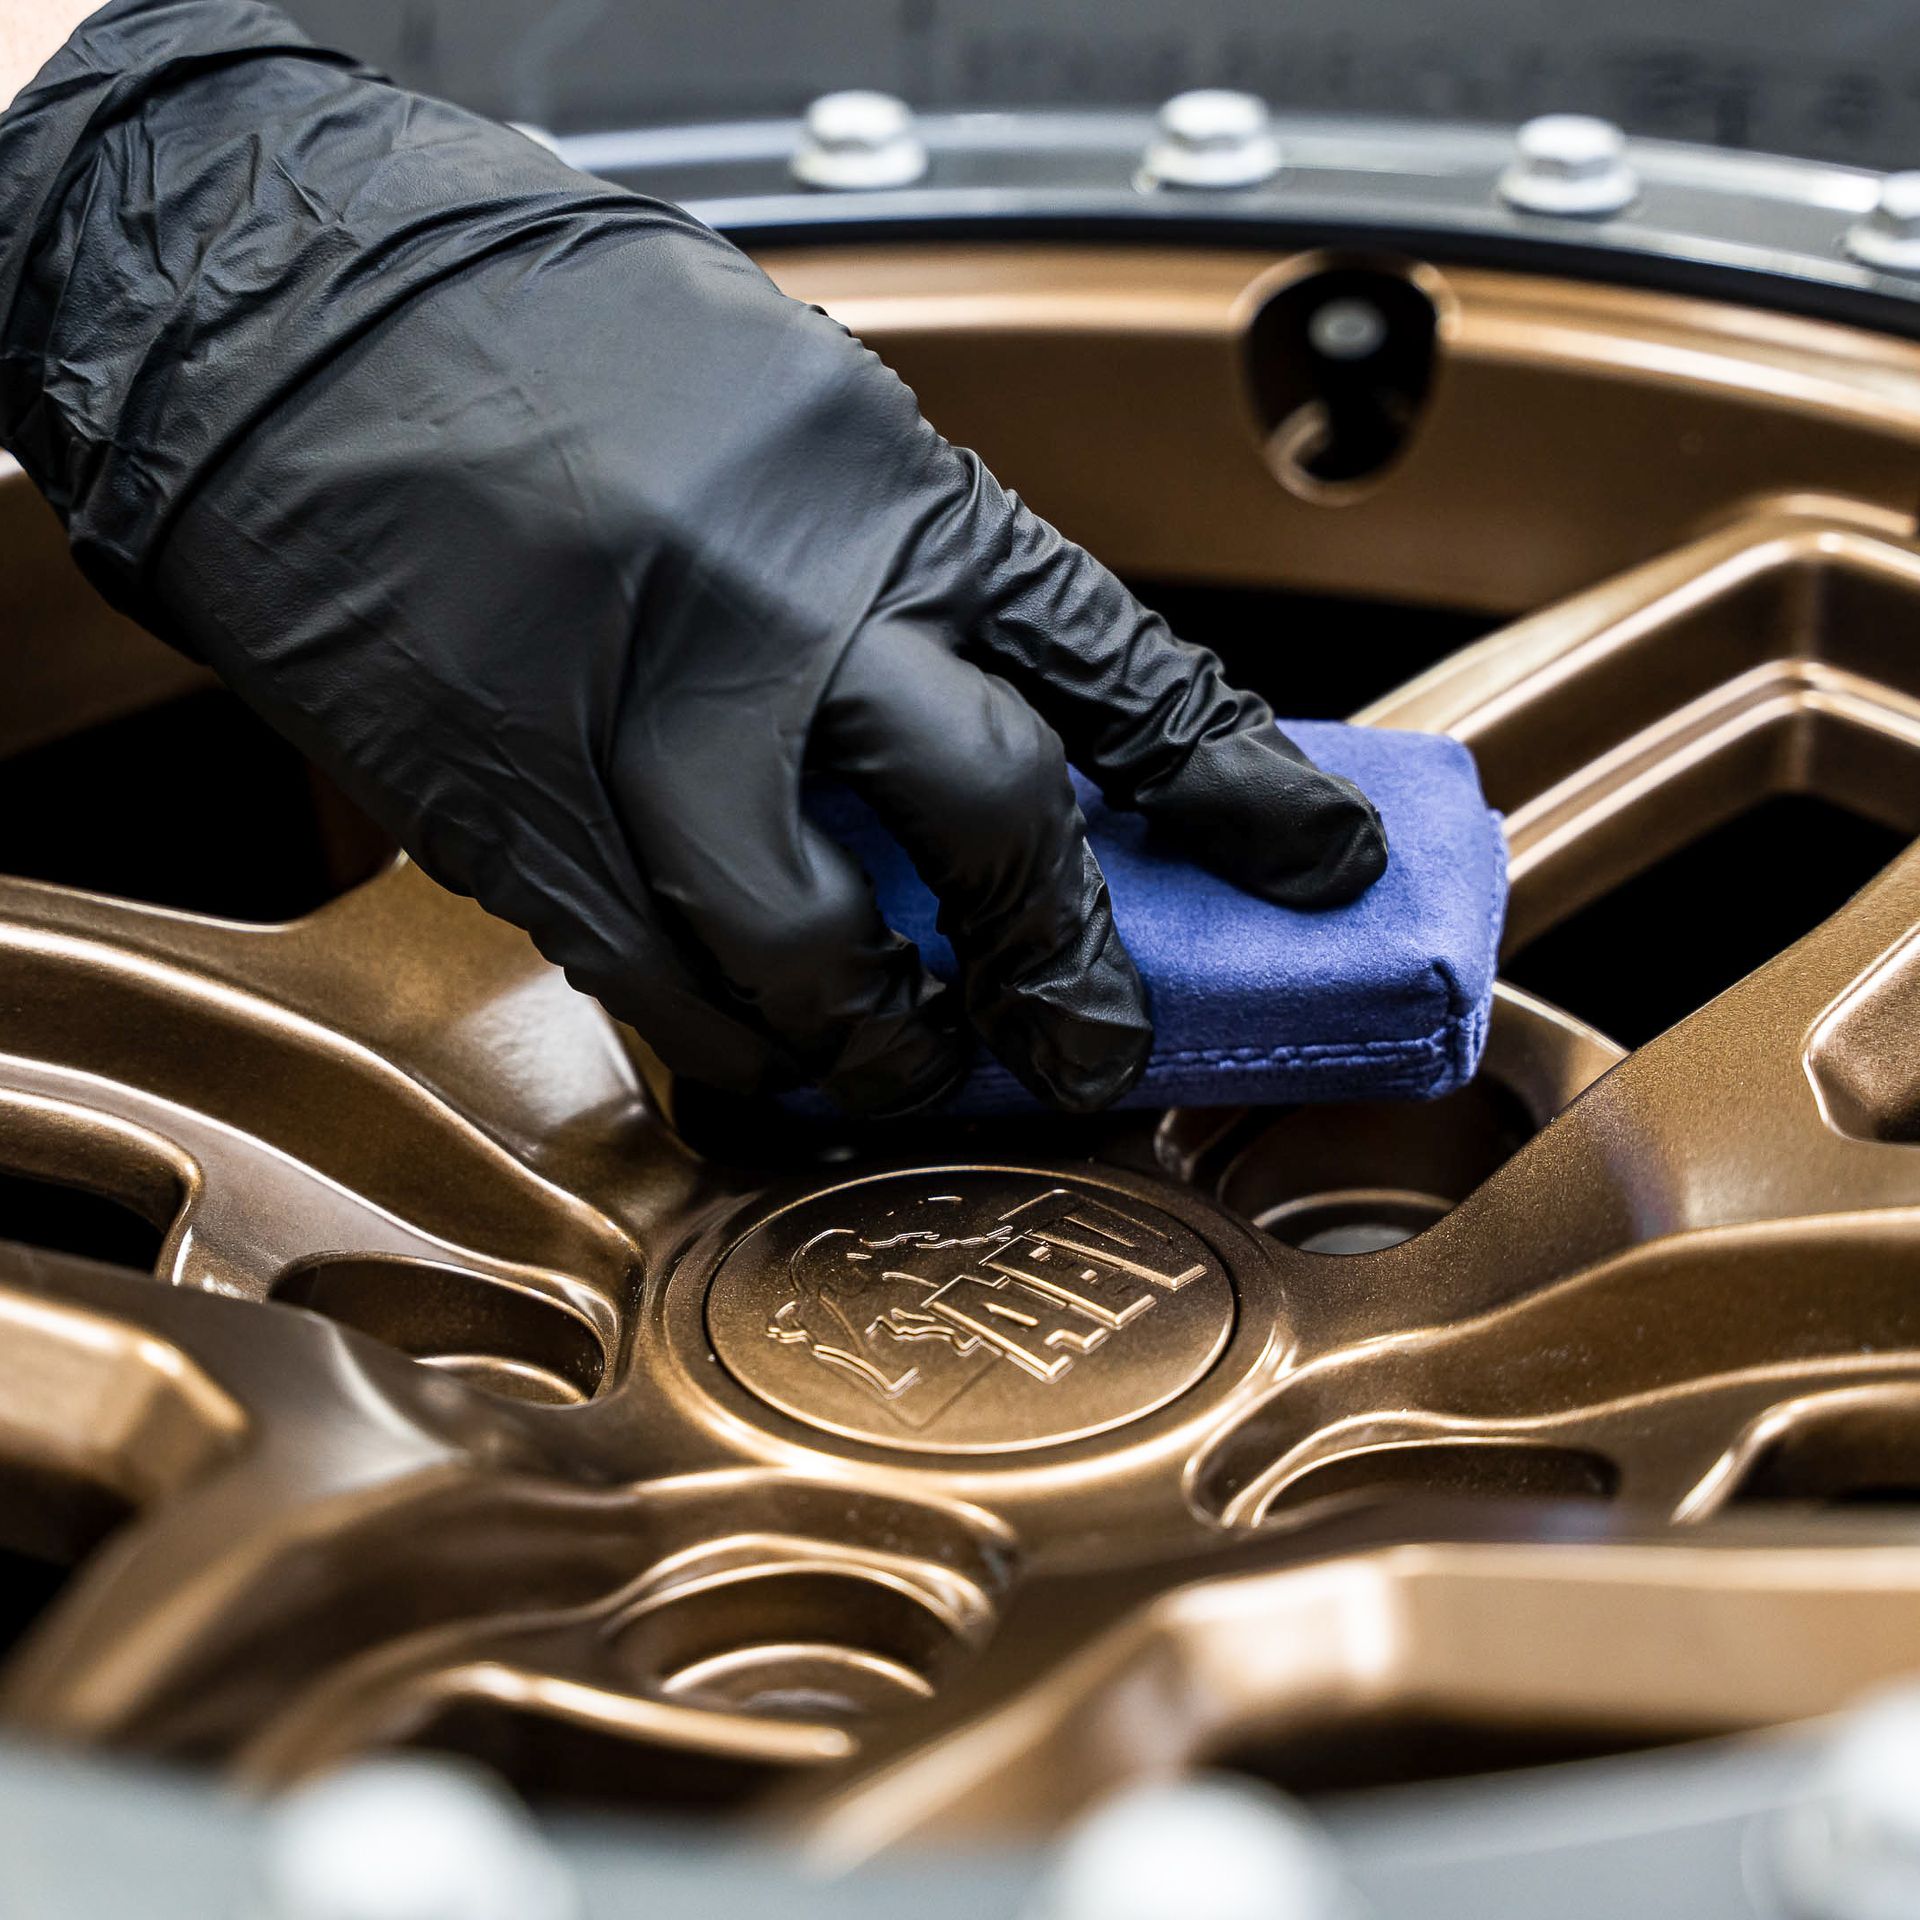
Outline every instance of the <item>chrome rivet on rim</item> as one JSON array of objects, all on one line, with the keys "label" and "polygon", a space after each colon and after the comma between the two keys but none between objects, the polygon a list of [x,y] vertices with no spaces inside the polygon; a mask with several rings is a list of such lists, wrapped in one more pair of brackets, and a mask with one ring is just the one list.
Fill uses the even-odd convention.
[{"label": "chrome rivet on rim", "polygon": [[1773,1834],[1774,1879],[1786,1911],[1799,1920],[1909,1920],[1920,1911],[1920,1690],[1909,1684],[1869,1702],[1841,1720],[1829,1750],[1809,1782],[1807,1800],[1777,1816]]},{"label": "chrome rivet on rim", "polygon": [[579,1920],[580,1905],[570,1876],[526,1810],[483,1775],[427,1760],[398,1758],[362,1764],[297,1790],[269,1810],[256,1908],[262,1920]]},{"label": "chrome rivet on rim", "polygon": [[1627,158],[1623,131],[1609,121],[1585,115],[1551,114],[1528,121],[1517,132],[1515,158],[1501,177],[1497,191],[1509,206],[1530,213],[1577,218],[1600,218],[1623,210],[1639,195],[1639,181]]},{"label": "chrome rivet on rim", "polygon": [[1920,171],[1899,171],[1883,177],[1875,208],[1848,231],[1845,243],[1847,252],[1856,260],[1883,271],[1906,274],[1920,273]]},{"label": "chrome rivet on rim", "polygon": [[1159,111],[1155,135],[1144,157],[1139,178],[1141,186],[1225,190],[1255,186],[1273,178],[1282,170],[1283,158],[1266,103],[1255,95],[1224,89],[1198,89],[1171,97]]},{"label": "chrome rivet on rim", "polygon": [[821,96],[810,105],[804,118],[801,141],[789,165],[793,177],[803,185],[830,191],[864,191],[906,187],[918,181],[927,171],[928,155],[909,105],[892,94],[854,89]]},{"label": "chrome rivet on rim", "polygon": [[1331,1841],[1304,1811],[1281,1795],[1247,1780],[1201,1776],[1121,1793],[1101,1806],[1068,1835],[1025,1920],[1356,1920],[1362,1910]]}]

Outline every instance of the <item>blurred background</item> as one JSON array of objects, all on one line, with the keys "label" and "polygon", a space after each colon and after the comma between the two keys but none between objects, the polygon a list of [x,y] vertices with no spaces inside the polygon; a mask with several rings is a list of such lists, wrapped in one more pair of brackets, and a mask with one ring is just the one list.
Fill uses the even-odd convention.
[{"label": "blurred background", "polygon": [[830,89],[866,85],[900,94],[920,107],[1147,104],[1199,84],[1244,87],[1287,109],[1513,121],[1549,109],[1602,113],[1633,132],[1894,167],[1920,159],[1920,22],[1910,0],[1850,0],[1839,6],[1760,0],[1616,0],[1585,6],[1513,0],[1020,0],[556,0],[290,0],[291,10],[318,36],[356,51],[411,83],[492,113],[565,131],[717,117],[787,115]]}]

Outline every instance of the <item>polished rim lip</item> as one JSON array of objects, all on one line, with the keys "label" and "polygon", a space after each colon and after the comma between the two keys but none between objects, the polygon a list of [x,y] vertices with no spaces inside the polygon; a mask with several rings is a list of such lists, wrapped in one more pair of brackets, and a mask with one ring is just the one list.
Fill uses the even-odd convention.
[{"label": "polished rim lip", "polygon": [[[1446,264],[1484,266],[1733,302],[1920,339],[1920,276],[1878,271],[1847,254],[1847,234],[1874,209],[1883,176],[1859,167],[1668,141],[1631,138],[1625,152],[1641,183],[1640,197],[1614,217],[1522,213],[1504,202],[1499,185],[1515,157],[1513,128],[1481,124],[1275,114],[1272,125],[1286,164],[1277,177],[1254,187],[1215,191],[1142,186],[1139,163],[1156,130],[1152,112],[1044,110],[920,115],[914,128],[932,159],[927,180],[907,188],[833,192],[804,188],[787,171],[804,125],[798,118],[726,121],[535,136],[578,169],[679,206],[745,248],[993,239],[1308,248],[1358,240]],[[15,465],[0,451],[0,478]]]},{"label": "polished rim lip", "polygon": [[1302,246],[1357,239],[1435,259],[1598,280],[1758,305],[1920,338],[1920,278],[1878,271],[1848,256],[1847,235],[1875,206],[1882,176],[1863,168],[1654,140],[1629,140],[1626,155],[1642,185],[1634,204],[1611,218],[1518,212],[1501,199],[1500,182],[1515,157],[1510,127],[1275,114],[1284,171],[1257,187],[1216,191],[1142,187],[1138,163],[1154,133],[1151,113],[1039,111],[925,115],[915,125],[931,156],[927,178],[909,188],[830,193],[800,188],[787,171],[801,123],[763,120],[577,134],[553,142],[570,163],[646,194],[674,201],[742,245],[785,246],[984,237]]}]

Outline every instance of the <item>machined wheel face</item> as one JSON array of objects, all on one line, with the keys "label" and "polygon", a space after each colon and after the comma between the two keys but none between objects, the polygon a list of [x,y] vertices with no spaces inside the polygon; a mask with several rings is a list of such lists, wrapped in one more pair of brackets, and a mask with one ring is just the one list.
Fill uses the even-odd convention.
[{"label": "machined wheel face", "polygon": [[75,779],[99,827],[1,838],[0,948],[0,1161],[19,1178],[107,1195],[158,1229],[153,1273],[24,1244],[0,1250],[0,1546],[70,1570],[0,1674],[12,1727],[287,1780],[395,1744],[474,1753],[532,1792],[784,1818],[834,1862],[925,1839],[1043,1830],[1129,1777],[1225,1759],[1310,1790],[1367,1751],[1373,1772],[1672,1740],[1815,1714],[1920,1661],[1920,1552],[1898,1503],[1920,1497],[1920,858],[1920,349],[1867,332],[1685,299],[1354,252],[897,244],[767,256],[790,290],[831,307],[904,373],[934,421],[1104,559],[1178,603],[1234,607],[1231,657],[1288,707],[1290,621],[1338,619],[1365,720],[1452,732],[1473,746],[1512,847],[1510,963],[1480,1080],[1435,1106],[1202,1112],[774,1137],[676,1087],[516,934],[373,843],[339,802],[300,786],[313,910],[248,924],[227,891],[131,901],[111,857],[144,805],[159,852],[213,832],[194,868],[293,863],[292,829],[243,855],[222,838],[254,803],[193,671],[107,619],[57,555],[51,523],[16,478],[0,494],[0,584],[21,669],[0,775]]}]

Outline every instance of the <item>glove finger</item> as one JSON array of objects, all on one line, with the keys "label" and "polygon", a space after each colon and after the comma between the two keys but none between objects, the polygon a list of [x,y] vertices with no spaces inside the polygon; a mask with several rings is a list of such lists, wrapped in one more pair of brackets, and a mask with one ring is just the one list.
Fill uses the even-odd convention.
[{"label": "glove finger", "polygon": [[965,662],[918,628],[902,622],[869,628],[849,646],[824,694],[811,742],[814,765],[847,781],[877,811],[941,902],[940,927],[956,949],[969,1020],[996,1054],[1035,1095],[1072,1112],[1107,1106],[1135,1082],[1145,1065],[1153,1036],[1145,991],[1114,925],[1105,882],[1089,845],[1059,739],[1010,687]]},{"label": "glove finger", "polygon": [[912,1111],[941,1097],[964,1075],[969,1051],[952,997],[926,973],[916,949],[884,925],[860,862],[799,812],[799,769],[777,752],[742,753],[734,738],[724,771],[702,753],[656,754],[628,741],[615,762],[613,787],[633,845],[644,849],[649,883],[756,1024],[775,1035],[799,1074],[852,1113]]},{"label": "glove finger", "polygon": [[1320,769],[1276,727],[1266,702],[1231,686],[1216,655],[1178,640],[1159,616],[1145,609],[1113,574],[1017,502],[1000,495],[1005,517],[999,543],[1006,555],[969,637],[968,654],[1008,678],[1062,736],[1073,763],[1098,781],[1112,805],[1138,808],[1181,839],[1195,858],[1259,895],[1291,906],[1324,906],[1354,898],[1377,878],[1386,865],[1386,840],[1378,815],[1355,785]]}]

